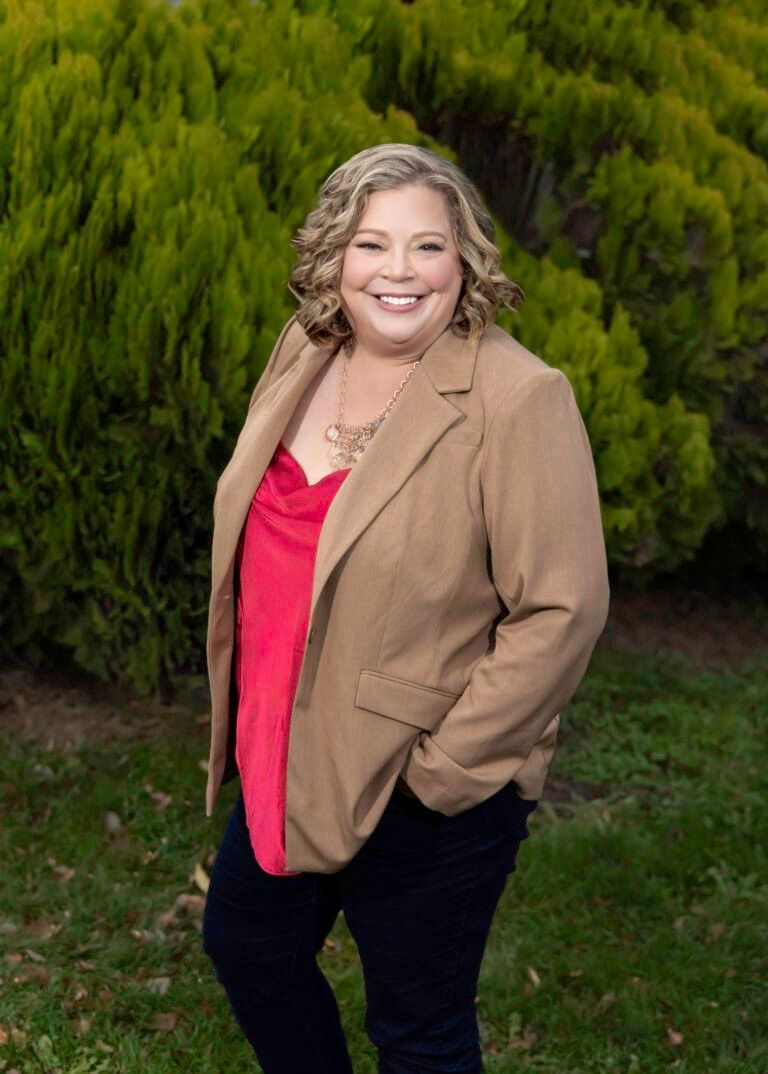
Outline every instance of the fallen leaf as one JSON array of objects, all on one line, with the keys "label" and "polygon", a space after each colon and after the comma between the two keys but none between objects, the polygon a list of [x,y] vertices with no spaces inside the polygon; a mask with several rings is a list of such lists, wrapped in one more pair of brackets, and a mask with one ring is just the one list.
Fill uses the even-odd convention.
[{"label": "fallen leaf", "polygon": [[202,918],[205,905],[205,898],[201,895],[182,893],[176,897],[174,905],[171,909],[160,914],[155,918],[157,927],[161,929],[167,929],[176,922],[176,914],[181,909],[185,909],[197,919]]},{"label": "fallen leaf", "polygon": [[601,996],[596,1008],[601,1011],[605,1010],[615,1002],[615,994],[611,992],[607,992]]},{"label": "fallen leaf", "polygon": [[508,1050],[518,1049],[527,1050],[531,1048],[536,1041],[537,1037],[536,1033],[526,1027],[521,1036],[509,1042],[507,1046]]},{"label": "fallen leaf", "polygon": [[202,916],[205,905],[205,899],[200,895],[181,893],[176,900],[176,906],[187,910],[194,915]]},{"label": "fallen leaf", "polygon": [[109,1054],[114,1052],[114,1047],[100,1039],[95,1042],[95,1047],[104,1053]]},{"label": "fallen leaf", "polygon": [[154,1015],[151,1024],[152,1028],[163,1031],[171,1031],[176,1027],[177,1013],[173,1011],[169,1012],[159,1012]]},{"label": "fallen leaf", "polygon": [[61,925],[44,918],[34,919],[24,924],[24,931],[29,934],[40,940],[47,941],[58,933],[61,929]]},{"label": "fallen leaf", "polygon": [[44,957],[37,952],[27,947],[26,953],[30,959],[36,962],[43,962],[45,961]]},{"label": "fallen leaf", "polygon": [[4,1027],[0,1024],[0,1046],[6,1045],[8,1041],[8,1034]]},{"label": "fallen leaf", "polygon": [[674,1046],[678,1046],[682,1044],[684,1040],[684,1035],[669,1026],[667,1028],[667,1035],[670,1043]]},{"label": "fallen leaf", "polygon": [[166,976],[167,977],[158,977],[150,979],[147,983],[147,987],[152,993],[163,997],[169,990],[171,983],[171,978]]},{"label": "fallen leaf", "polygon": [[527,967],[527,973],[534,987],[538,988],[541,984],[541,980],[536,970],[532,967]]},{"label": "fallen leaf", "polygon": [[174,923],[176,919],[176,907],[175,907],[158,915],[156,919],[156,923],[159,929],[166,929]]},{"label": "fallen leaf", "polygon": [[721,922],[714,922],[707,931],[707,942],[715,942],[722,936],[725,931],[725,924]]},{"label": "fallen leaf", "polygon": [[211,714],[207,713],[197,716],[195,722],[199,725],[204,725],[210,723],[211,719]]},{"label": "fallen leaf", "polygon": [[198,767],[203,771],[207,773],[209,770],[209,763],[207,759],[201,759],[198,763]]},{"label": "fallen leaf", "polygon": [[51,980],[51,975],[46,968],[40,965],[36,964],[23,971],[13,979],[19,982],[34,981],[43,986],[47,986]]},{"label": "fallen leaf", "polygon": [[144,929],[131,929],[130,931],[133,938],[142,943],[147,943],[155,941],[164,941],[165,935],[162,931],[158,930],[153,931]]},{"label": "fallen leaf", "polygon": [[210,881],[208,875],[203,867],[200,863],[196,863],[194,868],[193,881],[200,891],[207,893]]},{"label": "fallen leaf", "polygon": [[123,825],[120,817],[115,811],[108,811],[103,815],[104,827],[108,833],[113,834],[119,831]]},{"label": "fallen leaf", "polygon": [[9,964],[14,965],[18,964],[23,961],[23,957],[20,953],[14,952],[10,952],[5,955],[5,959]]},{"label": "fallen leaf", "polygon": [[156,810],[160,812],[166,809],[172,801],[172,796],[160,791],[150,792],[150,797]]}]

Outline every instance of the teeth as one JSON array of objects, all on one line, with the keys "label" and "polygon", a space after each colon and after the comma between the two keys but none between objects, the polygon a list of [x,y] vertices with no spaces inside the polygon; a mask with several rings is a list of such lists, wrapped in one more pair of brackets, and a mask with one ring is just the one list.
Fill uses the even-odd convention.
[{"label": "teeth", "polygon": [[380,300],[386,303],[394,305],[403,305],[414,304],[417,300],[419,296],[402,297],[402,298],[387,296],[379,296]]}]

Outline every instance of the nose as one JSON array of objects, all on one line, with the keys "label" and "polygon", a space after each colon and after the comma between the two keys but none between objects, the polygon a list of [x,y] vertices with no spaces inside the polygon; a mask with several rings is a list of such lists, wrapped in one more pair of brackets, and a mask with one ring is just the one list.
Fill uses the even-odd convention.
[{"label": "nose", "polygon": [[409,254],[407,248],[400,248],[394,243],[390,248],[385,269],[383,273],[385,278],[395,280],[412,278],[414,274],[411,267]]}]

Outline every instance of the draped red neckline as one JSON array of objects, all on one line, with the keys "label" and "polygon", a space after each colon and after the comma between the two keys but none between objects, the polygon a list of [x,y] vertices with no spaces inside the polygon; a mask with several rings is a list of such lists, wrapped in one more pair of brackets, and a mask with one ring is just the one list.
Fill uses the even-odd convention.
[{"label": "draped red neckline", "polygon": [[280,440],[253,498],[236,550],[237,586],[235,650],[235,671],[238,694],[236,740],[236,761],[240,775],[251,845],[260,867],[272,875],[298,875],[285,870],[285,829],[286,773],[291,711],[306,640],[316,552],[322,524],[330,504],[351,468],[332,471],[310,485],[300,463]]}]

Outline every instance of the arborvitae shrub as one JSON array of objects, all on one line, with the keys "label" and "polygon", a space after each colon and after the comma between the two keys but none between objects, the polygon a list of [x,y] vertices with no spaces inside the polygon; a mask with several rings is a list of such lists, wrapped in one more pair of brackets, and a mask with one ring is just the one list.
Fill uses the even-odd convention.
[{"label": "arborvitae shrub", "polygon": [[[4,480],[0,489],[0,595],[5,648],[34,657],[55,643],[86,669],[143,690],[167,684],[176,671],[203,669],[213,489],[242,422],[248,394],[294,304],[285,284],[293,261],[289,243],[330,170],[366,145],[401,141],[431,146],[465,166],[496,210],[505,266],[528,295],[522,312],[498,321],[571,379],[592,440],[602,497],[609,559],[624,577],[644,579],[689,559],[713,522],[744,513],[743,482],[764,486],[762,441],[747,431],[766,394],[759,363],[768,250],[759,230],[763,216],[762,98],[753,86],[710,122],[701,82],[681,75],[700,53],[699,45],[657,14],[647,20],[677,58],[672,89],[653,88],[663,74],[634,38],[626,63],[651,65],[628,86],[603,83],[583,69],[592,56],[609,65],[610,53],[598,40],[574,53],[565,71],[569,27],[525,24],[527,10],[446,0],[394,6],[386,0],[262,4],[233,0],[168,5],[160,0],[54,0],[0,7],[0,242],[0,409]],[[518,160],[516,212],[496,160]],[[474,154],[470,138],[494,131],[492,151]],[[725,49],[736,31],[723,14],[716,38]],[[768,531],[768,519],[752,518],[758,536]],[[512,153],[525,137],[528,157]]]}]

